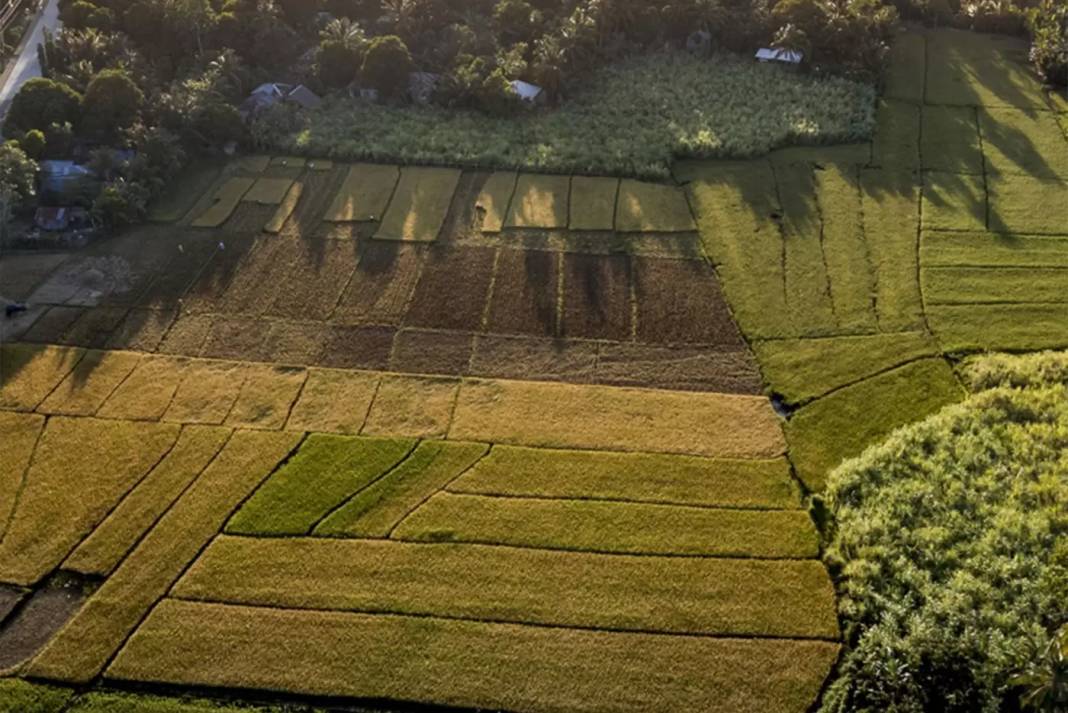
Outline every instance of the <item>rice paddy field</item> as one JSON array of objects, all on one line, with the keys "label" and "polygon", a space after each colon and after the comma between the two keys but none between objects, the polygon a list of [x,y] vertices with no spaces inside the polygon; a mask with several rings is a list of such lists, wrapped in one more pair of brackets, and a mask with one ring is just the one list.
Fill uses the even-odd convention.
[{"label": "rice paddy field", "polygon": [[872,142],[785,149],[748,161],[680,161],[669,181],[384,165],[259,156],[192,169],[146,225],[68,256],[4,255],[4,297],[28,301],[29,309],[0,325],[0,711],[260,711],[262,705],[384,711],[414,705],[513,711],[814,711],[842,648],[833,586],[807,504],[835,467],[903,427],[964,398],[971,353],[1068,348],[1068,141],[1064,116],[1024,67],[1023,49],[1008,39],[943,30],[907,34],[897,45]]}]

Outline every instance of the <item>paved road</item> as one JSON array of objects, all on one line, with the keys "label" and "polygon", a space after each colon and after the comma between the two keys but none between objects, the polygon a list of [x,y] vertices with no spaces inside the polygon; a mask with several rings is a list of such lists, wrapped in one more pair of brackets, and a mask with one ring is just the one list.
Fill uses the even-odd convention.
[{"label": "paved road", "polygon": [[41,76],[41,69],[37,53],[37,46],[43,41],[45,29],[54,30],[59,26],[58,11],[58,0],[47,0],[45,6],[38,16],[19,49],[17,57],[12,61],[0,79],[0,117],[5,116],[10,102],[22,84],[30,78]]}]

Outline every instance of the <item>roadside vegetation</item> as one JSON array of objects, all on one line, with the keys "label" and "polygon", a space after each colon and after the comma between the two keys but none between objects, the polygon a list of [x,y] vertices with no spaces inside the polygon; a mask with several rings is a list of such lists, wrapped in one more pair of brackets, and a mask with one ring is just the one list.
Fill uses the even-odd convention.
[{"label": "roadside vegetation", "polygon": [[839,609],[848,648],[820,709],[829,713],[860,710],[992,712],[1015,709],[1019,697],[1035,690],[1034,711],[1064,710],[1064,666],[1058,670],[1049,651],[1066,623],[1063,603],[1068,599],[1068,397],[1064,355],[1041,354],[1031,357],[981,357],[964,365],[965,378],[980,391],[965,401],[906,429],[830,474],[825,500],[834,519],[825,561],[839,580]]}]

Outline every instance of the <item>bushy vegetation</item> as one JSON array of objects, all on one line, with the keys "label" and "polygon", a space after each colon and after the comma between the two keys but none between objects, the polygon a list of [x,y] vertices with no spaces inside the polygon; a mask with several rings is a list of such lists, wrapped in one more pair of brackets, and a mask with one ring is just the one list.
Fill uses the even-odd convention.
[{"label": "bushy vegetation", "polygon": [[1053,682],[1054,670],[1047,664],[1049,644],[1064,621],[1068,589],[1068,391],[1063,381],[1063,357],[1041,356],[1016,361],[998,356],[970,366],[974,384],[994,387],[905,430],[831,473],[826,500],[836,520],[826,557],[840,584],[840,612],[848,648],[823,703],[822,711],[935,711],[970,713],[1015,709],[1024,670],[1030,685]]},{"label": "bushy vegetation", "polygon": [[272,137],[284,150],[349,159],[389,159],[407,163],[445,163],[472,166],[512,167],[545,171],[604,173],[666,177],[674,157],[736,157],[762,154],[782,144],[860,141],[870,135],[874,122],[874,92],[869,86],[840,78],[798,78],[775,67],[756,64],[725,54],[706,60],[675,52],[636,57],[599,70],[559,110],[500,119],[480,112],[428,107],[416,109],[339,99],[304,119],[298,130]]}]

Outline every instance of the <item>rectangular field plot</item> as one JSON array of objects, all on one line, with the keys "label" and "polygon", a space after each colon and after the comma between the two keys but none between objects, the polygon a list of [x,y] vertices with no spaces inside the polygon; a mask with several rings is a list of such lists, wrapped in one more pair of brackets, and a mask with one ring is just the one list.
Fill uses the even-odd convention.
[{"label": "rectangular field plot", "polygon": [[395,166],[370,164],[356,164],[349,167],[347,175],[333,202],[323,217],[327,222],[359,222],[381,220],[399,178],[400,170]]},{"label": "rectangular field plot", "polygon": [[470,375],[514,379],[564,381],[587,383],[593,378],[598,362],[599,347],[596,343],[557,339],[487,335],[477,337],[468,373]]},{"label": "rectangular field plot", "polygon": [[292,179],[282,178],[262,177],[257,180],[243,197],[241,201],[257,203],[263,205],[280,205],[294,183]]},{"label": "rectangular field plot", "polygon": [[153,222],[174,222],[180,220],[190,212],[203,194],[210,190],[220,175],[221,167],[217,162],[196,162],[191,164],[169,183],[166,191],[149,205],[147,219]]},{"label": "rectangular field plot", "polygon": [[239,395],[245,376],[243,365],[230,362],[198,360],[190,360],[184,368],[181,380],[161,420],[189,424],[203,423],[218,425],[226,419]]},{"label": "rectangular field plot", "polygon": [[0,408],[27,411],[35,409],[72,370],[85,353],[84,349],[18,344],[0,344]]},{"label": "rectangular field plot", "polygon": [[756,361],[744,346],[732,347],[721,345],[670,345],[627,343],[601,343],[598,348],[595,378],[596,383],[621,386],[637,386],[677,390],[734,394],[758,394],[763,392],[763,384]]},{"label": "rectangular field plot", "polygon": [[1046,107],[1041,84],[1028,65],[1026,41],[1016,37],[973,33],[956,29],[934,31],[927,34],[926,103],[931,104],[1002,106],[1037,109]]},{"label": "rectangular field plot", "polygon": [[897,36],[891,46],[889,61],[886,71],[884,95],[890,98],[908,101],[919,104],[923,102],[924,82],[920,79],[926,74],[926,37],[919,33],[904,33]]},{"label": "rectangular field plot", "polygon": [[476,200],[476,209],[482,213],[483,218],[481,228],[484,233],[500,233],[504,226],[508,211],[517,182],[517,174],[510,172],[495,172],[486,180]]},{"label": "rectangular field plot", "polygon": [[755,342],[753,346],[771,390],[781,395],[788,403],[797,404],[822,396],[834,390],[908,362],[939,354],[937,344],[924,332],[908,332],[873,335]]},{"label": "rectangular field plot", "polygon": [[917,275],[917,247],[920,198],[916,179],[911,174],[866,170],[861,172],[863,225],[875,280],[875,308],[880,330],[891,332],[916,330],[923,327],[923,311]]},{"label": "rectangular field plot", "polygon": [[174,446],[160,462],[71,554],[63,564],[63,568],[89,575],[106,576],[112,572],[143,535],[148,531],[187,487],[222,449],[231,433],[225,429],[195,426],[183,430]]},{"label": "rectangular field plot", "polygon": [[141,355],[118,352],[88,351],[71,372],[56,388],[37,409],[39,413],[74,415],[92,415],[133,370],[141,359]]},{"label": "rectangular field plot", "polygon": [[790,476],[786,459],[752,460],[715,459],[657,454],[541,449],[497,445],[478,463],[448,486],[449,492],[513,497],[590,499],[669,504],[754,508],[786,509],[799,507],[799,494]]},{"label": "rectangular field plot", "polygon": [[[271,540],[224,537],[215,542],[177,585],[175,594],[183,598],[282,607],[417,614],[524,623],[686,633],[789,636],[804,638],[834,637],[836,633],[829,579],[818,562],[765,562],[730,559],[627,557],[446,544],[420,545],[392,542],[318,540],[314,538]],[[670,580],[671,586],[658,587],[656,580]]]},{"label": "rectangular field plot", "polygon": [[926,304],[1015,303],[1068,303],[1068,266],[1056,268],[991,266],[993,267],[933,267],[922,270],[921,279]]},{"label": "rectangular field plot", "polygon": [[325,321],[332,315],[357,268],[357,250],[351,241],[298,239],[289,241],[287,237],[287,242],[276,258],[286,265],[285,274],[271,284],[273,295],[266,300],[269,305],[263,312],[268,315],[297,320]]},{"label": "rectangular field plot", "polygon": [[702,508],[650,504],[575,500],[487,497],[439,493],[404,520],[392,535],[396,539],[421,542],[465,542],[585,552],[767,558],[815,558],[818,554],[817,536],[808,514],[798,510],[778,511]]},{"label": "rectangular field plot", "polygon": [[456,399],[459,381],[454,379],[397,375],[384,375],[381,379],[363,430],[364,435],[386,435],[419,438],[443,438],[448,429]]},{"label": "rectangular field plot", "polygon": [[679,187],[623,179],[620,184],[616,208],[615,229],[621,232],[686,232],[695,230],[696,226],[684,193]]},{"label": "rectangular field plot", "polygon": [[219,188],[214,195],[210,206],[191,222],[192,227],[205,228],[217,228],[227,221],[242,199],[256,181],[256,179],[244,177],[229,177]]},{"label": "rectangular field plot", "polygon": [[414,445],[412,441],[346,437],[312,434],[302,445],[297,454],[267,480],[228,522],[225,532],[237,534],[280,535],[303,535],[308,533],[327,515],[354,494],[387,472],[409,454]]},{"label": "rectangular field plot", "polygon": [[564,228],[568,226],[570,178],[566,176],[520,174],[518,178],[505,225],[506,228],[538,228],[543,229]]},{"label": "rectangular field plot", "polygon": [[3,538],[10,516],[14,509],[18,493],[45,422],[44,416],[28,414],[0,412],[0,539]]},{"label": "rectangular field plot", "polygon": [[271,219],[264,225],[264,232],[271,234],[277,234],[281,232],[287,221],[294,212],[299,202],[303,192],[303,183],[299,182],[294,182],[285,195]]},{"label": "rectangular field plot", "polygon": [[616,202],[620,184],[619,179],[581,176],[574,176],[571,181],[569,229],[581,231],[605,231],[614,229]]},{"label": "rectangular field plot", "polygon": [[924,177],[922,208],[922,229],[927,230],[983,231],[987,224],[988,197],[985,177],[978,175],[954,174],[927,172]]},{"label": "rectangular field plot", "polygon": [[405,326],[470,331],[480,330],[495,260],[495,251],[490,248],[449,248],[435,250],[427,254],[423,270],[404,321]]},{"label": "rectangular field plot", "polygon": [[407,167],[402,169],[399,182],[375,236],[376,239],[428,242],[436,240],[448,214],[461,174],[460,170],[441,168]]},{"label": "rectangular field plot", "polygon": [[983,148],[988,170],[994,173],[1014,173],[1043,178],[1068,178],[1068,143],[1053,112],[1030,110],[989,108],[979,111],[979,121],[982,132]]},{"label": "rectangular field plot", "polygon": [[962,400],[964,393],[951,368],[943,358],[932,358],[916,361],[841,389],[797,411],[786,425],[786,434],[791,447],[790,455],[801,479],[812,491],[822,490],[828,472],[845,459],[859,455],[866,447],[881,440],[898,427],[922,419],[947,405]]},{"label": "rectangular field plot", "polygon": [[[306,694],[421,701],[479,708],[540,711],[588,709],[590,701],[613,701],[625,713],[652,710],[716,710],[731,691],[732,713],[802,713],[812,706],[840,648],[832,641],[772,641],[562,629],[390,615],[282,610],[167,600],[158,605],[106,672],[111,679],[287,691]],[[627,696],[620,696],[619,681],[627,681]]]},{"label": "rectangular field plot", "polygon": [[246,368],[244,381],[236,401],[225,421],[228,426],[244,428],[275,429],[282,428],[305,380],[307,374],[305,370],[292,367],[257,365],[251,365]]},{"label": "rectangular field plot", "polygon": [[351,434],[360,433],[380,380],[376,374],[330,369],[309,369],[307,379],[286,423],[287,430]]},{"label": "rectangular field plot", "polygon": [[917,168],[920,164],[920,146],[921,116],[920,107],[910,103],[891,100],[884,100],[879,102],[877,109],[877,126],[873,141],[872,158],[872,165],[884,169],[906,171]]},{"label": "rectangular field plot", "polygon": [[355,270],[331,320],[340,324],[399,324],[421,273],[425,253],[417,247],[392,243],[373,243],[362,247]]},{"label": "rectangular field plot", "polygon": [[[34,584],[59,564],[84,536],[89,534],[127,492],[143,478],[176,441],[179,431],[178,426],[105,421],[96,419],[53,417],[41,437],[14,512],[0,547],[0,581],[27,586]],[[72,456],[91,453],[93,458],[80,458],[77,467],[72,467]]]},{"label": "rectangular field plot", "polygon": [[984,350],[1006,350],[1017,351],[1062,348],[1068,347],[1068,303],[1052,304],[1000,304],[932,305],[927,312],[931,328],[946,352],[953,353]]},{"label": "rectangular field plot", "polygon": [[556,333],[559,256],[554,252],[529,250],[524,251],[504,249],[500,251],[497,263],[493,293],[489,308],[487,330],[496,333],[524,333],[536,336],[550,336]]},{"label": "rectangular field plot", "polygon": [[720,163],[684,163],[676,170],[681,180],[691,179],[687,187],[701,233],[703,248],[716,265],[739,325],[748,336],[783,336],[792,332],[788,322],[784,286],[783,251],[782,234],[773,216],[780,215],[782,211],[776,191],[775,174],[768,162]]},{"label": "rectangular field plot", "polygon": [[106,400],[96,414],[101,417],[106,418],[155,421],[160,419],[171,403],[175,393],[184,377],[184,370],[189,363],[188,359],[177,357],[153,356],[145,356],[134,370]]},{"label": "rectangular field plot", "polygon": [[785,452],[780,424],[767,400],[761,397],[687,393],[581,385],[471,380],[462,383],[449,435],[453,439],[535,446],[675,453],[734,458],[771,458]]},{"label": "rectangular field plot", "polygon": [[712,267],[705,260],[667,260],[652,258],[633,258],[632,264],[637,315],[637,337],[639,341],[659,344],[682,343],[703,343],[732,348],[744,348],[744,342],[734,323]]},{"label": "rectangular field plot", "polygon": [[626,340],[630,338],[632,320],[630,263],[626,256],[602,256],[568,253],[563,256],[564,281],[563,290],[563,308],[560,331],[564,336],[594,339]]},{"label": "rectangular field plot", "polygon": [[1068,268],[1068,237],[1026,236],[976,232],[978,233],[924,233],[922,237],[920,259],[923,268],[952,266],[1059,267]]},{"label": "rectangular field plot", "polygon": [[420,444],[405,461],[356,494],[314,528],[315,535],[350,537],[387,537],[398,524],[430,497],[477,462],[488,451],[488,446],[481,444],[467,444],[438,441],[427,441]]},{"label": "rectangular field plot", "polygon": [[1068,181],[1056,179],[1043,179],[1026,176],[995,175],[989,177],[990,195],[990,231],[1030,234],[1068,234],[1068,212],[1065,208],[1068,203]]},{"label": "rectangular field plot", "polygon": [[97,676],[154,604],[165,593],[201,550],[218,532],[226,518],[300,441],[296,434],[239,431],[234,433],[222,450],[145,536],[107,581],[103,583],[61,631],[30,664],[32,676],[84,684]]},{"label": "rectangular field plot", "polygon": [[821,220],[822,259],[825,263],[829,283],[828,287],[835,320],[839,329],[846,331],[875,331],[878,323],[872,296],[876,288],[874,271],[864,230],[860,178],[859,170],[852,167],[846,169],[827,166],[824,170],[815,172],[815,183],[817,206]]},{"label": "rectangular field plot", "polygon": [[922,147],[923,167],[928,170],[962,174],[979,174],[983,172],[983,154],[975,108],[964,106],[925,106],[923,112]]}]

